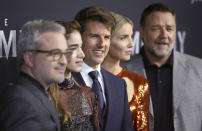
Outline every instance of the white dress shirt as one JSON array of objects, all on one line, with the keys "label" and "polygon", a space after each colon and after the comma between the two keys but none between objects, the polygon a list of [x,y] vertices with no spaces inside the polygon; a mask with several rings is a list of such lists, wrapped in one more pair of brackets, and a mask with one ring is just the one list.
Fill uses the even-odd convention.
[{"label": "white dress shirt", "polygon": [[[81,73],[81,75],[85,82],[88,87],[92,88],[93,80],[92,79],[88,74],[89,72],[94,71],[96,70],[94,69],[92,68],[85,63],[82,64],[82,69],[80,73]],[[97,69],[96,69],[99,73],[98,77],[98,81],[100,82],[103,94],[105,105],[106,103],[106,99],[104,87],[104,82],[103,77],[101,73],[101,66],[99,65]]]}]

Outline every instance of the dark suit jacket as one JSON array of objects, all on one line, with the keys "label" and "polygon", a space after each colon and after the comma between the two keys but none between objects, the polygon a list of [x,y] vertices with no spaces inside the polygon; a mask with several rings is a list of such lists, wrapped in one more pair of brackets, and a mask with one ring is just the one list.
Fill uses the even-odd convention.
[{"label": "dark suit jacket", "polygon": [[[107,104],[106,114],[106,118],[104,122],[104,130],[107,131],[133,131],[132,125],[131,122],[131,114],[129,108],[128,99],[126,89],[126,84],[124,80],[114,75],[103,69],[101,69],[101,72],[104,80],[105,88],[105,92]],[[78,83],[82,85],[86,85],[80,73],[72,73],[74,78]]]},{"label": "dark suit jacket", "polygon": [[3,131],[60,131],[60,123],[58,115],[53,105],[50,101],[48,97],[45,92],[45,88],[44,88],[36,81],[29,76],[25,74],[21,74],[17,81],[17,83],[13,84],[9,84],[1,94],[0,97],[0,130]]}]

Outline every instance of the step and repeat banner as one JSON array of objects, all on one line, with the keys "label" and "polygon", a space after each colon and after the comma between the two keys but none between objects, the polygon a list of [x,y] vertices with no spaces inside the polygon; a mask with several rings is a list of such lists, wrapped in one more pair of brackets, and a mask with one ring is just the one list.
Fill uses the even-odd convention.
[{"label": "step and repeat banner", "polygon": [[73,19],[75,14],[82,8],[86,6],[94,5],[99,6],[105,9],[120,13],[130,18],[134,23],[134,47],[133,54],[138,53],[142,43],[140,39],[140,34],[138,30],[138,27],[141,13],[146,6],[153,3],[161,2],[169,6],[174,9],[177,15],[177,26],[176,41],[176,45],[175,49],[183,53],[185,53],[202,58],[202,0],[137,0],[15,0],[1,0],[0,5],[0,90],[8,81],[15,81],[17,74],[18,70],[16,66],[16,56],[17,58],[16,49],[17,41],[21,26],[26,22],[34,19],[59,20],[64,20],[68,21]]}]

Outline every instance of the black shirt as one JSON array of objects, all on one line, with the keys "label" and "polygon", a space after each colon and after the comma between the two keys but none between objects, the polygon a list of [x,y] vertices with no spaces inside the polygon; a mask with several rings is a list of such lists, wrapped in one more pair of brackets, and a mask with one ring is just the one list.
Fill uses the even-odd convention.
[{"label": "black shirt", "polygon": [[147,78],[149,82],[151,98],[152,100],[154,115],[154,130],[157,131],[174,131],[173,120],[172,92],[172,80],[173,60],[173,53],[172,51],[171,55],[166,63],[160,67],[154,64],[151,64],[144,53],[144,49],[142,48],[140,53],[143,57],[144,65],[146,73]]}]

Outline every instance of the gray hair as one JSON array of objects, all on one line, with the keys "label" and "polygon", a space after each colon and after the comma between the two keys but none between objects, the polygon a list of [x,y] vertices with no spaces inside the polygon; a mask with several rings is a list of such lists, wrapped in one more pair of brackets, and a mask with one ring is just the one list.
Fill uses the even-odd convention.
[{"label": "gray hair", "polygon": [[64,27],[52,21],[42,20],[32,20],[34,21],[29,21],[24,24],[21,30],[21,32],[19,36],[17,47],[18,63],[19,66],[21,66],[23,62],[23,56],[24,52],[30,50],[34,50],[40,47],[41,44],[39,38],[40,35],[47,32],[53,32],[65,34],[65,32],[66,32]]}]

